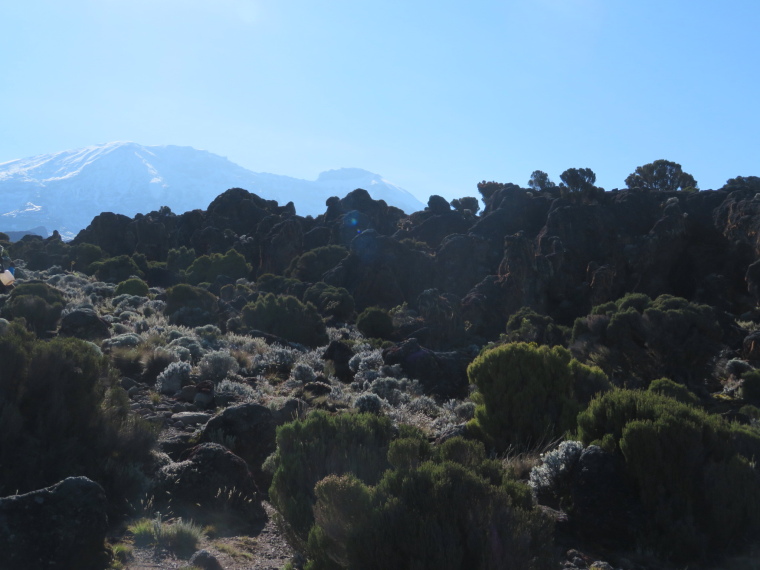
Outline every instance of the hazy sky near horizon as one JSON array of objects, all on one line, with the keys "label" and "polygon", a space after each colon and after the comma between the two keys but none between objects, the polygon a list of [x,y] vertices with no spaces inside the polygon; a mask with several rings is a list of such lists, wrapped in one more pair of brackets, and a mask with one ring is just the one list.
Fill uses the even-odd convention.
[{"label": "hazy sky near horizon", "polygon": [[3,3],[0,12],[0,162],[118,140],[150,145],[174,144],[208,150],[252,170],[312,179],[324,170],[354,166],[375,172],[426,201],[432,193],[452,198],[476,194],[480,179],[526,185],[532,171],[542,169],[555,181],[567,167],[590,167],[604,188],[624,187],[624,180],[637,166],[662,158],[680,163],[705,189],[721,187],[729,177],[760,175],[760,49],[757,45],[760,5],[757,0],[636,0],[477,0],[467,3],[448,0],[329,0],[29,0]]}]

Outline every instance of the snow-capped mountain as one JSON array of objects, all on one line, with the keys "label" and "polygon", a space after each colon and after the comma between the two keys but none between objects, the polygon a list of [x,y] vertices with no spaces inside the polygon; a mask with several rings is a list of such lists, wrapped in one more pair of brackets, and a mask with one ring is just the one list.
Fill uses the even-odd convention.
[{"label": "snow-capped mountain", "polygon": [[342,196],[357,188],[365,188],[374,199],[382,199],[408,213],[422,209],[424,205],[411,194],[377,175],[357,168],[348,168],[323,172],[314,182],[281,175],[252,172],[218,155],[188,147],[172,146],[144,146],[130,142],[114,142],[105,144],[0,163],[0,231],[23,230],[38,226],[59,230],[64,237],[73,237],[99,213],[109,211],[130,216],[168,206],[176,213],[205,208],[217,196],[229,188],[239,187],[282,204],[293,201],[299,215],[318,215],[325,212],[325,200],[331,196]]}]

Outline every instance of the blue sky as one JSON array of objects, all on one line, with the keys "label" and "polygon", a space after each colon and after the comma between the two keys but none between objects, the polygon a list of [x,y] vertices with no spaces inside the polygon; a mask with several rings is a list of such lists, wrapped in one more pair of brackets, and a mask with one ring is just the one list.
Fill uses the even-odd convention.
[{"label": "blue sky", "polygon": [[433,193],[452,198],[477,194],[476,183],[483,179],[526,184],[532,170],[545,170],[556,183],[565,168],[590,167],[597,175],[597,184],[609,189],[621,186],[635,167],[662,158],[680,163],[705,189],[721,187],[730,176],[760,175],[760,49],[757,45],[760,5],[757,0],[628,0],[476,0],[469,2],[414,0],[70,0],[28,0],[2,3],[0,17],[0,161],[120,140],[150,145],[175,144],[209,150],[252,170],[313,179],[323,170],[356,166],[380,174],[424,200]]}]

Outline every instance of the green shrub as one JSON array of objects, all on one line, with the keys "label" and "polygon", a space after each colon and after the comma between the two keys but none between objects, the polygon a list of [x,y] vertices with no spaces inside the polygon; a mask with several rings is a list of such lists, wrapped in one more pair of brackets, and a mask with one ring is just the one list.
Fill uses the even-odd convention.
[{"label": "green shrub", "polygon": [[167,263],[167,269],[174,272],[179,272],[187,269],[196,259],[196,253],[194,249],[183,246],[177,249],[171,249],[168,251],[166,265]]},{"label": "green shrub", "polygon": [[8,253],[12,258],[25,260],[27,270],[44,270],[56,265],[62,267],[66,266],[70,253],[70,245],[62,241],[62,239],[56,230],[52,236],[44,239],[36,235],[27,235],[8,246]]},{"label": "green shrub", "polygon": [[573,328],[571,342],[584,349],[586,358],[591,358],[609,374],[615,373],[629,378],[634,385],[644,385],[664,375],[681,384],[699,384],[709,375],[710,360],[720,347],[723,331],[715,310],[708,306],[691,303],[685,299],[664,294],[653,300],[642,294],[628,294],[620,299],[595,307],[589,316],[577,319]]},{"label": "green shrub", "polygon": [[26,492],[51,485],[66,477],[84,475],[104,486],[109,503],[109,516],[121,515],[129,506],[129,502],[136,502],[146,480],[140,469],[150,461],[150,450],[155,438],[153,429],[129,412],[129,399],[122,388],[108,386],[108,364],[98,348],[91,343],[72,338],[56,338],[49,341],[38,340],[27,332],[16,322],[0,337],[0,353],[4,357],[0,370],[0,496]]},{"label": "green shrub", "polygon": [[584,444],[598,443],[621,457],[645,514],[640,530],[640,540],[643,546],[681,563],[700,558],[709,552],[719,552],[760,531],[760,513],[756,507],[760,502],[760,477],[749,462],[760,455],[760,435],[748,428],[723,421],[720,417],[654,392],[615,390],[595,399],[578,418],[578,435]]},{"label": "green shrub", "polygon": [[[386,568],[445,569],[494,568],[548,569],[553,567],[551,522],[541,512],[533,507],[527,486],[510,479],[497,462],[486,460],[482,445],[459,438],[452,439],[442,446],[432,449],[419,437],[393,441],[388,457],[402,448],[406,457],[397,468],[388,470],[374,487],[351,474],[329,475],[315,486],[314,525],[309,535],[308,552],[311,559],[307,569],[352,568],[382,569]],[[418,459],[414,460],[415,451],[421,452]]]},{"label": "green shrub", "polygon": [[522,307],[508,319],[506,330],[506,340],[510,342],[533,342],[552,346],[565,344],[569,331],[566,327],[557,326],[550,316],[538,314],[528,307]]},{"label": "green shrub", "polygon": [[195,285],[206,282],[213,283],[218,276],[225,276],[235,280],[241,278],[247,277],[251,271],[251,265],[247,263],[244,256],[234,249],[230,249],[224,255],[217,253],[212,253],[210,256],[206,255],[201,256],[194,260],[186,270],[186,278],[188,282]]},{"label": "green shrub", "polygon": [[648,388],[648,391],[666,396],[688,405],[698,406],[700,402],[698,397],[686,387],[667,378],[661,378],[651,382]]},{"label": "green shrub", "polygon": [[510,343],[484,351],[468,366],[468,378],[479,388],[473,399],[479,404],[470,425],[477,432],[481,432],[496,449],[504,450],[511,445],[530,447],[552,440],[575,427],[575,418],[583,405],[593,394],[610,388],[609,382],[600,370],[586,366],[572,359],[569,352],[561,347],[537,346],[525,343]]},{"label": "green shrub", "polygon": [[389,465],[386,459],[389,445],[393,436],[393,426],[389,418],[372,414],[340,415],[332,416],[317,410],[303,420],[299,420],[277,427],[277,451],[273,459],[274,471],[273,481],[269,491],[271,500],[300,539],[305,540],[313,523],[312,507],[315,501],[314,485],[328,475],[350,473],[369,484],[376,484],[384,471]]},{"label": "green shrub", "polygon": [[242,311],[242,320],[247,327],[282,337],[290,341],[310,346],[318,346],[327,344],[328,340],[325,325],[313,304],[309,303],[303,303],[295,297],[288,295],[276,295],[269,293],[253,302],[246,305]]},{"label": "green shrub", "polygon": [[38,335],[55,329],[65,304],[65,298],[61,291],[42,282],[35,281],[18,284],[13,290],[2,311],[2,316],[9,320],[20,318],[26,319],[27,327],[36,332]]},{"label": "green shrub", "polygon": [[740,413],[744,414],[750,418],[756,420],[760,420],[760,408],[753,405],[743,405],[739,410]]},{"label": "green shrub", "polygon": [[742,378],[741,395],[744,400],[752,404],[760,404],[760,370],[753,370],[743,373],[741,377]]},{"label": "green shrub", "polygon": [[89,270],[98,280],[113,283],[118,283],[126,280],[132,276],[143,277],[144,274],[132,258],[126,255],[119,256],[110,258],[90,264]]},{"label": "green shrub", "polygon": [[148,285],[142,279],[136,278],[130,278],[118,284],[115,291],[115,296],[125,294],[144,297],[148,295],[149,289]]},{"label": "green shrub", "polygon": [[319,247],[307,252],[291,261],[290,265],[284,275],[304,282],[315,283],[321,280],[325,273],[340,263],[349,253],[345,247],[336,245],[330,245]]},{"label": "green shrub", "polygon": [[286,277],[267,273],[259,276],[256,282],[256,289],[261,293],[272,293],[276,295],[291,295],[300,298],[308,285],[296,279]]},{"label": "green shrub", "polygon": [[305,291],[303,301],[312,303],[322,315],[331,317],[343,322],[350,320],[354,313],[355,306],[353,298],[345,288],[330,286],[323,282],[317,282]]},{"label": "green shrub", "polygon": [[392,320],[387,311],[378,307],[367,307],[359,316],[356,323],[357,327],[364,336],[370,338],[377,338],[388,339],[392,334],[394,329]]},{"label": "green shrub", "polygon": [[95,272],[91,269],[91,264],[106,259],[106,254],[99,246],[88,243],[81,243],[71,247],[69,254],[69,260],[67,267],[90,275]]},{"label": "green shrub", "polygon": [[166,290],[166,306],[164,311],[171,323],[191,327],[214,324],[218,321],[218,305],[216,297],[211,293],[203,289],[186,284],[178,284]]}]

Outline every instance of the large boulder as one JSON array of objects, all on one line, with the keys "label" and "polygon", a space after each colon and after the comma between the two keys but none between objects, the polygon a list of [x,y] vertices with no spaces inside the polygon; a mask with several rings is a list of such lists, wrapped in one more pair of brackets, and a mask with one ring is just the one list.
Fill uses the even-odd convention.
[{"label": "large boulder", "polygon": [[25,494],[0,498],[0,552],[2,556],[0,567],[6,570],[56,569],[67,570],[74,568],[84,570],[106,568],[109,556],[104,544],[108,522],[106,512],[106,496],[101,486],[85,477],[70,477],[50,487]]},{"label": "large boulder", "polygon": [[[437,288],[461,296],[465,295],[476,285],[489,275],[495,275],[503,255],[503,248],[495,247],[492,242],[482,237],[471,234],[466,235],[456,234],[450,234],[442,241],[435,258]],[[499,243],[504,243],[502,238]]]},{"label": "large boulder", "polygon": [[406,302],[413,302],[422,291],[431,287],[434,277],[435,267],[433,257],[413,249],[373,230],[369,229],[357,235],[351,242],[349,255],[324,275],[323,280],[329,285],[346,288],[355,300],[357,311],[373,306],[391,308]]},{"label": "large boulder", "polygon": [[108,212],[103,212],[95,217],[87,228],[80,231],[76,238],[72,241],[72,245],[77,245],[81,243],[87,243],[99,246],[111,256],[124,255],[131,255],[135,249],[136,237],[129,227],[132,221],[128,216]]},{"label": "large boulder", "polygon": [[110,338],[110,328],[108,323],[97,314],[97,312],[89,308],[80,308],[64,315],[61,321],[59,332],[60,335],[74,337],[86,340],[94,340]]},{"label": "large boulder", "polygon": [[342,382],[348,383],[353,380],[354,374],[349,365],[349,362],[354,355],[350,347],[345,343],[338,340],[332,340],[321,356],[322,359],[332,361],[335,375]]},{"label": "large boulder", "polygon": [[263,489],[267,489],[271,483],[271,475],[263,471],[262,466],[267,457],[276,450],[276,427],[303,415],[304,403],[294,399],[288,401],[277,411],[256,403],[248,403],[230,406],[208,421],[202,429],[199,438],[200,442],[222,441],[234,453],[246,462],[258,486]]},{"label": "large boulder", "polygon": [[[291,217],[281,221],[277,221],[266,234],[258,236],[260,247],[260,257],[258,271],[259,275],[268,273],[277,274],[282,274],[294,258],[303,253],[304,249],[302,229],[297,217]],[[274,222],[274,217],[267,221]]]},{"label": "large boulder", "polygon": [[245,461],[220,444],[212,443],[203,443],[191,449],[187,457],[184,461],[170,463],[162,467],[158,473],[153,495],[154,505],[160,512],[191,519],[201,524],[213,524],[221,518],[227,520],[231,517],[247,524],[261,519],[265,516],[256,484]]},{"label": "large boulder", "polygon": [[448,212],[437,213],[428,217],[418,225],[408,232],[408,237],[420,241],[427,243],[430,247],[437,248],[446,237],[453,234],[463,234],[467,232],[472,225],[472,221],[464,216],[459,212],[446,211]]},{"label": "large boulder", "polygon": [[406,375],[419,380],[426,394],[432,394],[445,399],[456,398],[463,398],[467,395],[468,387],[467,368],[472,359],[472,355],[458,352],[435,352],[420,345],[417,339],[411,338],[395,346],[384,350],[382,354],[384,363],[388,365],[399,364]]}]

